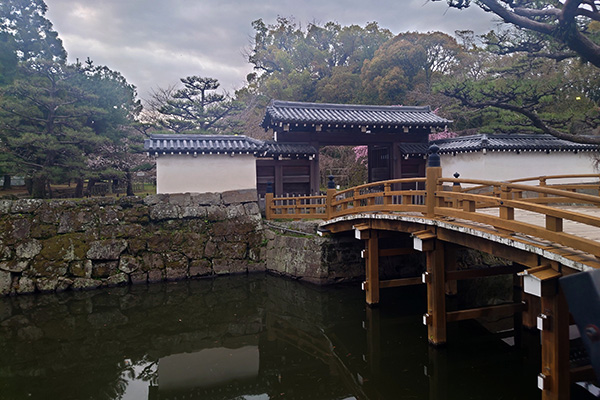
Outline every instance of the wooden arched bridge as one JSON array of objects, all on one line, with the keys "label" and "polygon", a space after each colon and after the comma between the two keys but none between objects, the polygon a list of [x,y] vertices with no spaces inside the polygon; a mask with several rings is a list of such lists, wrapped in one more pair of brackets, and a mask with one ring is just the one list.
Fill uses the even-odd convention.
[{"label": "wooden arched bridge", "polygon": [[[289,197],[275,197],[269,192],[266,197],[266,219],[323,219],[319,229],[328,235],[353,230],[356,238],[364,241],[366,302],[371,305],[379,303],[379,289],[417,284],[427,284],[427,312],[422,319],[428,328],[428,340],[435,345],[446,343],[446,324],[455,321],[497,315],[515,314],[524,326],[541,329],[542,363],[538,383],[543,399],[569,399],[570,382],[595,379],[591,366],[572,368],[570,361],[569,329],[571,318],[568,305],[559,283],[560,277],[600,268],[600,175],[568,175],[527,178],[503,182],[463,179],[458,176],[444,177],[436,154],[431,154],[425,178],[400,179],[371,183],[340,191],[330,182],[326,195]],[[446,311],[446,294],[456,293],[456,281],[500,274],[513,274],[515,285],[512,303],[457,311]],[[381,257],[413,253],[425,252],[426,270],[422,276],[389,280],[379,280],[379,261]],[[513,264],[484,268],[457,269],[456,253],[459,248],[475,249],[507,260]],[[395,248],[382,248],[379,240],[399,233],[412,237],[410,241],[400,240]]]}]

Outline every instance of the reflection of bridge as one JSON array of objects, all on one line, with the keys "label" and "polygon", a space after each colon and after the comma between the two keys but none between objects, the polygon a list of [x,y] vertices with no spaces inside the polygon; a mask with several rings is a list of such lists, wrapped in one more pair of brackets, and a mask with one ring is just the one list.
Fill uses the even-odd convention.
[{"label": "reflection of bridge", "polygon": [[[367,303],[376,304],[379,300],[379,289],[425,283],[427,287],[427,312],[423,319],[428,328],[428,340],[435,345],[446,343],[446,323],[496,315],[517,314],[525,326],[541,330],[542,352],[542,370],[537,381],[545,399],[569,399],[570,381],[593,379],[593,371],[588,367],[571,369],[569,358],[569,333],[570,317],[567,303],[558,283],[559,277],[583,271],[600,268],[600,218],[599,175],[543,177],[506,182],[495,182],[443,177],[438,156],[434,153],[430,157],[426,178],[402,179],[377,182],[337,192],[332,183],[325,196],[280,197],[266,196],[266,218],[320,218],[325,220],[320,226],[321,232],[332,234],[353,230],[357,239],[365,240],[366,278],[364,285]],[[445,295],[456,293],[456,280],[504,274],[513,274],[516,286],[513,303],[447,312]],[[425,252],[426,272],[420,277],[386,280],[379,279],[379,261],[381,257],[406,254],[416,251]],[[511,261],[511,265],[486,268],[456,269],[456,251],[462,248],[474,249]],[[380,238],[412,235],[413,247],[380,248]],[[568,178],[570,184],[560,184]]]}]

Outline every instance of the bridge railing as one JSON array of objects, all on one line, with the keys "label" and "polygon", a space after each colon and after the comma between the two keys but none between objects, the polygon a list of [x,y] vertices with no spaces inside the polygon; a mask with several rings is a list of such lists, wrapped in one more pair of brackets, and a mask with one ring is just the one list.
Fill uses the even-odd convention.
[{"label": "bridge railing", "polygon": [[[584,251],[600,258],[600,247],[596,241],[565,231],[565,224],[582,224],[593,230],[600,229],[600,218],[583,212],[581,207],[576,211],[563,205],[600,207],[600,196],[576,192],[580,188],[589,189],[586,185],[569,184],[567,189],[547,186],[536,186],[519,183],[499,182],[451,178],[438,178],[435,198],[434,213],[435,217],[443,217],[459,219],[490,225],[505,233],[520,233]],[[464,185],[494,188],[490,193],[473,193],[461,189]],[[525,219],[515,220],[515,209],[529,214],[528,222],[524,222]],[[526,199],[522,196],[526,192],[534,195]]]},{"label": "bridge railing", "polygon": [[293,219],[318,218],[329,219],[345,215],[366,212],[424,212],[425,192],[424,187],[426,178],[404,178],[371,183],[340,191],[329,189],[326,195],[306,196],[280,196],[276,197],[268,193],[265,198],[266,219]]},{"label": "bridge railing", "polygon": [[[497,197],[499,194],[499,185],[502,183],[520,183],[531,182],[532,186],[546,187],[574,192],[581,192],[589,194],[600,195],[600,174],[562,174],[564,175],[540,176],[515,179],[500,182],[486,182],[482,184],[463,186],[460,191],[473,193],[486,194]],[[565,202],[568,199],[542,193],[537,193],[530,190],[515,190],[515,195],[528,201],[546,204]],[[569,183],[560,183],[567,179]]]}]

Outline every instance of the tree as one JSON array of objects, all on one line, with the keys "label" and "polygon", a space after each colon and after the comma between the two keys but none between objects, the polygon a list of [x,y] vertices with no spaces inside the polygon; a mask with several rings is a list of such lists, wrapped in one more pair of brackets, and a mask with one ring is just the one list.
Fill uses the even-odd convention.
[{"label": "tree", "polygon": [[[248,59],[258,73],[253,76],[250,85],[264,96],[285,100],[308,101],[318,101],[324,98],[333,100],[338,99],[358,98],[357,93],[361,88],[357,79],[365,60],[372,58],[378,48],[392,37],[391,32],[381,28],[374,22],[361,27],[357,25],[343,27],[331,21],[321,26],[311,22],[305,30],[289,18],[278,17],[276,24],[268,25],[259,19],[252,23],[255,33],[253,46],[248,55]],[[343,94],[336,93],[335,89],[342,78],[356,75],[350,84],[345,86]],[[354,91],[351,96],[346,92],[350,89]]]},{"label": "tree", "polygon": [[[476,0],[476,4],[486,11],[496,14],[506,22],[520,29],[541,34],[545,39],[571,51],[558,54],[545,53],[547,56],[564,58],[576,55],[600,68],[600,13],[598,8],[600,4],[597,0],[568,0],[560,1],[548,0],[544,1],[540,0]],[[470,6],[470,0],[446,0],[450,7],[465,8]],[[534,43],[525,43],[526,48],[533,49]],[[546,46],[538,44],[538,48],[541,52]]]},{"label": "tree", "polygon": [[441,32],[425,33],[401,33],[380,47],[372,59],[364,62],[361,74],[365,96],[363,101],[379,104],[403,104],[409,92],[422,86],[421,93],[430,94],[435,75],[443,75],[449,73],[458,63],[459,58],[463,50],[453,38]]},{"label": "tree", "polygon": [[226,94],[216,92],[220,85],[217,79],[207,77],[190,76],[180,79],[183,86],[182,90],[171,87],[164,89],[158,89],[153,92],[148,103],[150,114],[158,126],[177,133],[182,133],[188,131],[205,132],[212,131],[222,132],[232,127],[225,124],[226,118],[241,110],[241,105]]},{"label": "tree", "polygon": [[37,198],[52,197],[51,183],[66,182],[75,179],[80,186],[89,170],[87,163],[88,157],[97,153],[100,146],[117,142],[126,135],[122,127],[135,104],[134,87],[122,86],[125,82],[119,79],[120,75],[102,67],[95,67],[91,62],[85,67],[79,64],[69,65],[48,61],[30,61],[21,65],[16,80],[2,90],[0,98],[0,142],[4,147],[7,159],[0,161],[0,168],[13,166],[11,172],[24,174],[32,183],[32,195]]},{"label": "tree", "polygon": [[[483,110],[491,116],[486,124],[495,131],[514,132],[544,132],[563,139],[587,143],[593,142],[600,143],[600,137],[591,137],[600,115],[593,101],[585,95],[581,85],[576,84],[581,69],[572,63],[558,63],[542,59],[534,59],[520,55],[512,55],[494,59],[494,67],[488,69],[488,74],[477,80],[461,77],[454,78],[438,88],[445,95],[458,99],[467,107]],[[490,111],[488,107],[493,107],[497,111]],[[479,124],[484,125],[480,119]]]},{"label": "tree", "polygon": [[[560,1],[546,0],[477,0],[475,3],[484,10],[496,14],[513,27],[499,32],[492,31],[483,36],[488,51],[501,55],[514,55],[548,58],[557,61],[566,72],[573,72],[576,67],[571,58],[578,57],[600,69],[600,13],[598,9],[599,3],[595,0],[568,0]],[[587,89],[580,87],[577,95],[574,87],[567,82],[562,82],[552,90],[546,84],[540,84],[537,88],[545,87],[538,94],[528,90],[522,92],[518,89],[509,96],[505,96],[510,92],[491,90],[489,85],[476,85],[460,84],[450,89],[446,88],[445,93],[461,100],[463,104],[478,108],[492,107],[518,114],[529,121],[529,125],[535,127],[539,131],[572,141],[587,143],[600,143],[600,137],[588,135],[596,132],[598,103],[594,101],[592,85]],[[461,8],[470,7],[470,0],[446,0],[451,7]],[[502,78],[498,83],[511,78],[511,71],[493,71],[494,78]],[[567,94],[579,99],[576,107],[572,107],[573,102],[566,100]],[[554,93],[555,102],[548,101],[548,96],[543,92]],[[572,128],[575,127],[584,128],[584,135]],[[568,76],[582,84],[581,80],[577,79],[575,73]],[[533,104],[536,98],[543,103]],[[535,70],[530,72],[537,77]],[[541,115],[545,108],[546,115]],[[549,82],[557,82],[551,78]]]},{"label": "tree", "polygon": [[16,45],[16,54],[20,61],[45,60],[65,62],[67,54],[57,33],[52,27],[52,23],[45,17],[47,10],[47,6],[43,0],[3,0],[0,4],[0,33],[8,34],[12,36]]}]

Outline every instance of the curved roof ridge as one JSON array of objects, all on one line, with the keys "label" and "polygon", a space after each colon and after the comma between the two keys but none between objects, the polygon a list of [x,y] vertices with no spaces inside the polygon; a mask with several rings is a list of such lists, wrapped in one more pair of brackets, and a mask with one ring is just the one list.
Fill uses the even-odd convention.
[{"label": "curved roof ridge", "polygon": [[361,110],[369,110],[374,111],[378,110],[387,111],[395,110],[400,111],[425,112],[431,112],[431,105],[422,106],[387,105],[350,104],[329,103],[307,102],[287,101],[281,100],[271,100],[269,106],[278,107],[314,109],[339,109],[346,110],[350,109]]}]

